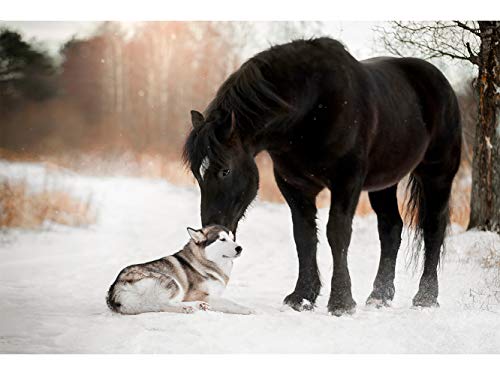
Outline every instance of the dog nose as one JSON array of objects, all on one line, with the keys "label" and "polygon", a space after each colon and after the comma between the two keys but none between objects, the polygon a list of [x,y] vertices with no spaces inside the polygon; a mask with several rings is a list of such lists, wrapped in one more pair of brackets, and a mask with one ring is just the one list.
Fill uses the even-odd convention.
[{"label": "dog nose", "polygon": [[242,251],[242,247],[241,246],[237,246],[235,249],[235,251],[238,253],[236,254],[240,254]]}]

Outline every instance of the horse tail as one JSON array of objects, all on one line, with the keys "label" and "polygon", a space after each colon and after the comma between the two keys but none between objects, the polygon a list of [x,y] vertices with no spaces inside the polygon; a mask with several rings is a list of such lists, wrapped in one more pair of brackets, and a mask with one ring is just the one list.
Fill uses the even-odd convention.
[{"label": "horse tail", "polygon": [[422,253],[424,245],[423,230],[423,223],[426,214],[426,210],[422,184],[419,178],[413,173],[409,177],[406,189],[405,211],[404,218],[409,231],[413,230],[413,233],[409,232],[408,241],[413,243],[409,243],[409,250],[407,260],[407,266],[413,265],[414,271],[416,271],[419,263],[420,254]]}]

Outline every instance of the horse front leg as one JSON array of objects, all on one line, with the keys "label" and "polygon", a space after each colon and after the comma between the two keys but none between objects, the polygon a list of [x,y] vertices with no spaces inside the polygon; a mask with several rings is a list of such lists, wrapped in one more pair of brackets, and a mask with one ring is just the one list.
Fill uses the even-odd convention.
[{"label": "horse front leg", "polygon": [[367,300],[366,304],[378,307],[388,306],[393,299],[395,291],[394,285],[395,271],[397,256],[401,242],[401,235],[403,227],[403,222],[399,212],[397,200],[397,184],[386,189],[369,193],[369,197],[371,205],[377,216],[379,238],[381,246],[381,252],[378,271],[373,286],[373,290]]},{"label": "horse front leg", "polygon": [[[356,175],[337,176],[331,189],[332,193],[332,199],[327,227],[327,238],[332,251],[333,259],[333,273],[331,283],[331,291],[328,306],[328,311],[333,315],[338,316],[354,313],[356,304],[352,297],[350,276],[348,268],[348,249],[350,242],[352,230],[352,221],[362,188],[363,180],[362,176]],[[356,168],[352,168],[351,171],[356,170]]]},{"label": "horse front leg", "polygon": [[316,215],[317,211],[315,199],[322,187],[311,184],[299,189],[291,185],[276,170],[274,171],[277,184],[289,206],[291,211],[293,226],[293,231],[299,262],[299,268],[298,279],[294,291],[284,299],[284,304],[288,305],[297,311],[310,310],[314,308],[316,299],[319,294],[321,286],[316,256],[317,250],[317,234]]}]

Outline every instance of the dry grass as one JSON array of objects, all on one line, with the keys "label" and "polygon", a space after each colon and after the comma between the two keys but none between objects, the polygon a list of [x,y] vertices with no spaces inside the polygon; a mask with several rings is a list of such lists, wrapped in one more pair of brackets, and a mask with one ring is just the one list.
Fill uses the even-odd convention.
[{"label": "dry grass", "polygon": [[[499,271],[500,271],[500,248],[496,248],[492,247],[488,249],[488,253],[482,260],[482,265],[484,268],[491,269],[495,269]],[[500,286],[500,279],[499,281],[499,288]]]},{"label": "dry grass", "polygon": [[[451,216],[451,222],[458,224],[465,228],[468,224],[470,212],[470,167],[464,163],[460,169],[454,182],[452,190],[452,197],[450,202]],[[284,199],[275,183],[272,166],[272,161],[266,153],[262,153],[257,156],[257,164],[259,168],[260,178],[260,184],[259,195],[262,200],[283,203]],[[362,192],[356,211],[356,215],[361,216],[365,216],[373,213],[368,197],[368,193]],[[398,195],[399,209],[403,217],[406,215],[405,200],[405,183],[404,181],[398,189]],[[330,200],[330,193],[328,189],[324,189],[318,196],[316,202],[318,207],[328,207]]]},{"label": "dry grass", "polygon": [[82,201],[72,196],[64,191],[43,189],[42,191],[34,193],[29,191],[26,181],[11,182],[5,180],[0,182],[0,228],[12,228],[35,229],[39,228],[48,223],[54,223],[71,226],[86,226],[95,222],[96,216],[91,208],[90,199],[86,201]]},{"label": "dry grass", "polygon": [[466,297],[465,305],[469,308],[479,309],[497,313],[500,313],[500,248],[494,244],[488,248],[488,253],[482,258],[481,265],[484,270],[484,273],[480,284],[475,286],[469,290],[469,294]]},{"label": "dry grass", "polygon": [[458,172],[453,184],[451,198],[450,202],[451,220],[452,223],[456,223],[465,228],[468,226],[470,214],[471,181],[471,168],[467,162],[463,162]]},{"label": "dry grass", "polygon": [[[25,155],[18,155],[8,154],[0,149],[0,156],[10,160],[24,161],[33,160],[44,164],[48,170],[69,169],[81,173],[95,175],[123,175],[139,177],[164,179],[174,184],[182,186],[192,186],[196,184],[194,177],[178,158],[170,157],[157,153],[140,153],[124,152],[111,154],[94,152],[71,154],[30,157]],[[470,167],[464,162],[457,175],[453,187],[450,205],[451,211],[451,221],[464,227],[468,224],[470,209]],[[274,178],[272,161],[267,153],[263,152],[257,156],[256,161],[259,169],[260,179],[259,198],[269,202],[284,203],[284,199],[277,186]],[[367,193],[363,191],[357,207],[356,215],[363,216],[373,213]],[[326,188],[318,196],[316,202],[319,207],[328,207],[330,200],[330,192]],[[405,181],[398,188],[399,211],[405,216]]]}]

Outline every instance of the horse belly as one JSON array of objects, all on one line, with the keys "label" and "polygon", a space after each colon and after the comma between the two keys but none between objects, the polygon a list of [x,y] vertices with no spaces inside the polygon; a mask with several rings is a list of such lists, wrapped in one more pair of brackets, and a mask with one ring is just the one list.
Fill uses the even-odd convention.
[{"label": "horse belly", "polygon": [[375,144],[370,154],[368,170],[363,189],[369,191],[374,191],[381,190],[396,184],[408,174],[414,170],[423,159],[429,142],[428,136],[426,132],[419,132],[411,137],[403,137],[391,142],[387,142],[388,137],[382,146]]}]

